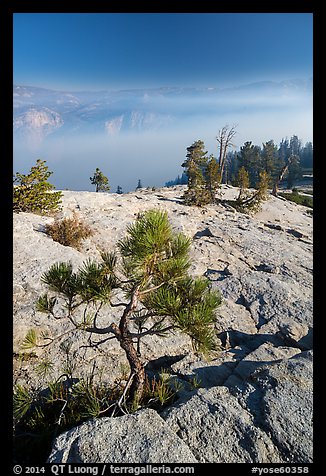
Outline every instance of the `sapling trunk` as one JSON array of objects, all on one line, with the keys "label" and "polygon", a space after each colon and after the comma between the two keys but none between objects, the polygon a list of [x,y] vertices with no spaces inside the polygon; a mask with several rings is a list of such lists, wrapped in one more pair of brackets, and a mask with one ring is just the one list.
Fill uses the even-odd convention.
[{"label": "sapling trunk", "polygon": [[139,357],[132,341],[132,338],[127,335],[121,337],[119,341],[121,348],[125,351],[126,355],[131,371],[130,376],[132,376],[132,380],[127,401],[131,403],[134,402],[139,402],[141,399],[143,394],[145,381],[145,370],[143,365]]},{"label": "sapling trunk", "polygon": [[137,285],[132,292],[130,301],[124,311],[119,324],[119,328],[116,327],[116,336],[119,340],[120,346],[125,352],[130,368],[130,376],[132,380],[127,401],[130,402],[139,402],[143,394],[145,381],[145,371],[141,360],[133,343],[128,326],[128,316],[137,309],[139,289]]}]

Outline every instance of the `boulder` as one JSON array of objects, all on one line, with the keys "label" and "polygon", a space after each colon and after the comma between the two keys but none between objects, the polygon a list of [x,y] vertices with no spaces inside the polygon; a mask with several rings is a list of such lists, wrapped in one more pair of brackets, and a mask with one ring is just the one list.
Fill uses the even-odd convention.
[{"label": "boulder", "polygon": [[253,377],[263,395],[262,400],[262,410],[260,418],[260,423],[272,436],[274,443],[278,446],[284,461],[294,463],[311,463],[313,459],[313,382],[312,378],[313,368],[313,355],[311,350],[294,356],[257,373]]},{"label": "boulder", "polygon": [[250,412],[241,406],[238,400],[231,393],[228,388],[221,386],[208,389],[201,388],[187,400],[166,410],[162,416],[166,419],[166,423],[186,444],[200,463],[227,463],[272,462],[276,463],[282,461],[277,448],[267,434],[254,424],[254,419]]},{"label": "boulder", "polygon": [[52,463],[180,463],[197,463],[196,459],[185,443],[173,432],[155,410],[145,409],[132,414],[112,418],[108,417],[90,420],[58,436],[54,442],[51,453],[47,462]]},{"label": "boulder", "polygon": [[[283,462],[300,463],[308,463],[313,461],[313,356],[312,351],[296,352],[292,351],[293,355],[289,358],[278,359],[268,362],[253,360],[255,356],[249,355],[238,366],[235,373],[226,380],[225,384],[241,404],[245,408],[250,412],[254,419],[254,425],[269,435],[280,454]],[[284,351],[278,349],[273,351],[275,356],[285,356]],[[266,356],[266,349],[258,349],[255,353],[257,359],[259,353]],[[271,355],[270,348],[267,353]],[[291,355],[287,350],[288,357]]]},{"label": "boulder", "polygon": [[203,388],[183,396],[183,400],[166,409],[162,415],[166,422],[188,446],[199,462],[211,463],[236,462],[273,463],[312,463],[312,352],[272,348],[265,345],[243,359],[223,386]]}]

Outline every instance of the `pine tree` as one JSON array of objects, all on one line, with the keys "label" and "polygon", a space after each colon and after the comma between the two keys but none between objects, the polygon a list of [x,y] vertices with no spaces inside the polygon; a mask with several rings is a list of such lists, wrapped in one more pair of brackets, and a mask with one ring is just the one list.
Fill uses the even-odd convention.
[{"label": "pine tree", "polygon": [[143,188],[143,186],[140,178],[138,181],[138,183],[136,189],[137,190]]},{"label": "pine tree", "polygon": [[239,168],[243,166],[249,173],[250,187],[256,188],[257,184],[259,180],[259,172],[262,170],[261,165],[261,150],[257,145],[253,145],[251,141],[247,141],[240,149],[240,151],[237,155],[239,162]]},{"label": "pine tree", "polygon": [[96,186],[96,192],[102,192],[109,191],[110,189],[108,178],[101,172],[99,168],[96,168],[93,177],[89,177],[92,184]]},{"label": "pine tree", "polygon": [[243,165],[238,171],[237,177],[236,180],[236,186],[238,186],[240,190],[239,189],[239,194],[237,200],[238,201],[240,202],[245,199],[248,198],[248,191],[246,194],[246,191],[249,187],[249,175],[247,171]]},{"label": "pine tree", "polygon": [[301,140],[299,139],[297,135],[293,135],[290,139],[290,146],[291,154],[296,156],[300,157],[300,155],[302,148]]},{"label": "pine tree", "polygon": [[186,159],[181,166],[185,168],[185,172],[188,178],[188,188],[185,192],[183,197],[186,204],[191,205],[202,206],[208,204],[210,201],[210,195],[207,189],[205,181],[205,173],[207,166],[207,151],[204,150],[205,146],[203,141],[199,140],[194,142],[191,146],[187,148],[187,152]]},{"label": "pine tree", "polygon": [[300,162],[302,167],[306,169],[312,169],[313,167],[313,146],[312,142],[307,142],[300,152]]},{"label": "pine tree", "polygon": [[261,154],[261,161],[262,169],[270,176],[273,184],[278,174],[278,150],[276,145],[275,145],[273,140],[263,143],[263,148]]},{"label": "pine tree", "polygon": [[302,169],[300,165],[300,159],[298,155],[294,155],[295,159],[296,160],[292,160],[290,164],[289,163],[287,178],[287,188],[291,190],[294,185],[296,180],[298,180],[302,178]]},{"label": "pine tree", "polygon": [[269,173],[268,173],[264,170],[263,170],[259,173],[258,192],[258,198],[260,202],[265,201],[268,199],[268,190],[271,178]]},{"label": "pine tree", "polygon": [[280,161],[282,165],[283,166],[290,156],[291,154],[291,150],[289,142],[287,138],[282,138],[282,139],[279,145],[278,152]]},{"label": "pine tree", "polygon": [[[211,290],[209,281],[205,278],[193,279],[188,273],[191,263],[189,255],[192,240],[179,233],[174,232],[169,222],[167,213],[159,210],[149,210],[138,217],[136,221],[128,227],[126,237],[117,243],[118,253],[101,253],[101,262],[88,260],[75,272],[71,263],[55,263],[41,278],[51,292],[51,296],[47,293],[40,297],[37,303],[37,310],[55,318],[59,307],[61,320],[63,310],[72,330],[78,329],[103,338],[97,346],[107,341],[110,335],[117,339],[127,358],[130,368],[130,375],[125,391],[129,393],[128,402],[134,404],[141,401],[145,383],[145,372],[140,353],[140,340],[146,336],[163,336],[170,332],[178,330],[190,336],[195,351],[205,353],[216,349],[216,341],[214,327],[215,311],[221,300],[220,293]],[[111,307],[122,308],[119,325],[110,320],[109,311]],[[103,313],[107,315],[108,323],[102,327],[98,326],[98,314],[104,319]],[[122,290],[125,296],[122,302],[117,299]],[[60,308],[62,300],[57,300],[58,296],[64,299],[64,309]],[[85,312],[78,313],[81,308]]]},{"label": "pine tree", "polygon": [[216,158],[211,155],[208,159],[208,161],[205,172],[205,176],[206,188],[209,192],[210,202],[213,203],[216,201],[216,195],[220,188],[221,179],[221,175],[219,167]]},{"label": "pine tree", "polygon": [[48,166],[45,165],[46,161],[38,159],[35,166],[31,167],[29,174],[25,175],[17,172],[14,176],[13,183],[14,183],[13,194],[13,208],[14,212],[29,212],[45,214],[51,212],[55,212],[59,210],[62,196],[62,191],[53,192],[54,186],[47,181],[52,174],[48,169]]}]

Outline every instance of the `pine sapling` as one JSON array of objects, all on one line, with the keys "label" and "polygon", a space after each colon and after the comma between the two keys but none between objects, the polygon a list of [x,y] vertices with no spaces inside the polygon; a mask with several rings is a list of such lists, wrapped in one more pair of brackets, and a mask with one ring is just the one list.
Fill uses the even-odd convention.
[{"label": "pine sapling", "polygon": [[[210,288],[210,282],[205,278],[192,278],[188,273],[191,263],[189,255],[191,240],[182,234],[174,232],[169,222],[167,213],[159,210],[150,210],[138,216],[134,223],[128,226],[126,236],[117,243],[117,252],[102,252],[100,262],[88,260],[75,272],[71,263],[55,263],[42,277],[43,283],[47,286],[49,291],[38,299],[37,310],[57,319],[68,319],[71,331],[78,330],[89,333],[91,339],[95,336],[102,337],[97,346],[113,338],[117,339],[127,358],[129,366],[129,376],[123,396],[129,404],[135,407],[140,403],[144,392],[146,379],[144,365],[141,356],[140,342],[146,336],[163,336],[171,332],[178,330],[190,336],[195,352],[207,353],[216,349],[216,337],[214,328],[215,312],[221,301],[220,293]],[[112,308],[121,309],[119,323],[113,322],[109,314]],[[106,324],[99,327],[98,322],[100,316],[107,319]],[[124,299],[117,299],[122,290],[124,294]],[[35,341],[34,334],[28,341]],[[52,342],[57,341],[61,336],[57,336]]]}]

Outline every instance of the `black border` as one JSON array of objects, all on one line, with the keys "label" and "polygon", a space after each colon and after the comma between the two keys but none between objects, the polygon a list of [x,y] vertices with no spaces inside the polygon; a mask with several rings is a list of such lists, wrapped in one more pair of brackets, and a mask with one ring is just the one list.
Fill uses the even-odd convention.
[{"label": "black border", "polygon": [[[191,5],[185,11],[185,5],[177,5],[175,1],[170,7],[165,1],[164,6],[142,5],[136,1],[131,4],[106,0],[0,0],[0,31],[1,65],[0,70],[2,126],[4,173],[0,174],[1,179],[2,203],[5,213],[4,228],[5,242],[2,241],[3,256],[9,261],[9,266],[2,271],[2,275],[5,279],[3,290],[6,297],[6,311],[2,313],[2,319],[6,324],[1,329],[3,334],[0,348],[3,353],[2,366],[5,383],[4,388],[7,402],[2,407],[1,421],[5,419],[8,426],[6,432],[7,438],[11,443],[12,423],[12,331],[12,255],[13,251],[12,234],[12,145],[12,123],[13,115],[12,104],[13,82],[13,13],[171,13],[312,13],[314,25],[314,129],[313,140],[315,156],[314,193],[314,272],[314,304],[320,303],[322,268],[320,238],[320,227],[319,220],[323,215],[320,190],[322,175],[319,170],[323,157],[319,149],[318,133],[321,129],[322,110],[318,115],[320,84],[322,76],[317,59],[323,39],[322,32],[321,3],[314,0],[262,0],[255,2],[251,0],[216,1],[214,10],[211,2],[206,6],[200,1],[200,10]],[[319,414],[320,397],[325,392],[320,387],[322,370],[319,361],[320,342],[323,335],[320,326],[324,317],[315,304],[315,325],[316,329],[314,341],[315,352],[314,365],[314,397],[314,464],[246,464],[228,463],[228,467],[223,463],[212,463],[196,464],[195,474],[203,468],[210,470],[222,465],[226,469],[235,464],[236,474],[250,474],[253,466],[272,468],[283,466],[309,466],[309,474],[313,473],[314,466],[322,461],[322,441],[318,441],[322,434],[322,426]],[[8,461],[4,461],[4,451],[2,458],[9,470],[8,474],[12,474],[12,465],[11,449],[6,454]],[[51,474],[49,466],[45,474]]]},{"label": "black border", "polygon": [[[211,2],[207,2],[206,6],[202,1],[196,5],[191,5],[179,2],[179,6],[176,1],[171,3],[165,2],[161,5],[147,2],[134,2],[130,3],[126,2],[113,2],[109,0],[83,0],[85,1],[74,0],[2,0],[9,12],[34,13],[50,12],[79,13],[87,12],[94,13],[110,12],[133,13],[165,13],[169,12],[178,13],[203,13],[223,13],[297,13],[313,13],[316,8],[316,0],[264,0],[256,1],[248,0],[216,1],[213,6]],[[188,7],[186,12],[184,7]]]}]

